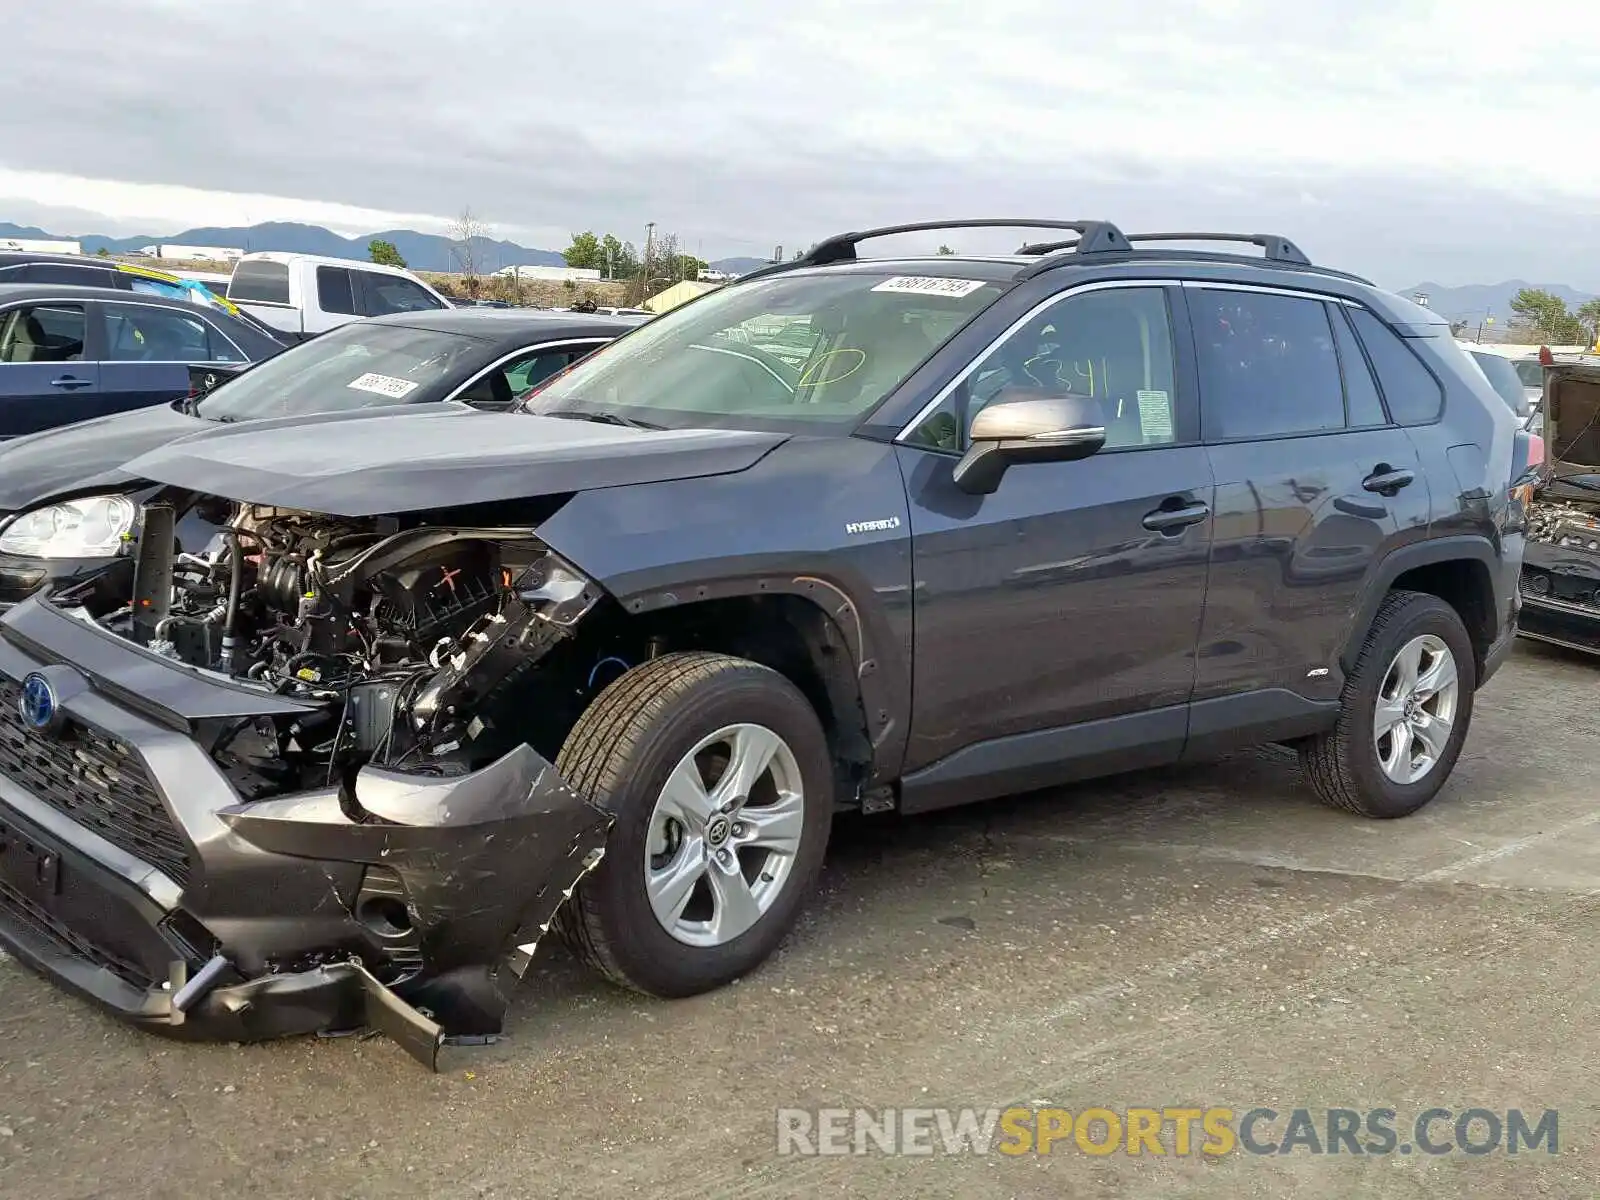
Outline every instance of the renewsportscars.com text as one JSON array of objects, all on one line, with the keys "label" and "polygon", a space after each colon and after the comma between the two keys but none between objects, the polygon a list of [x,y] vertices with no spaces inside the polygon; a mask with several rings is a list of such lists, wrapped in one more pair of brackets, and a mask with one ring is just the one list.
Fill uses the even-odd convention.
[{"label": "renewsportscars.com text", "polygon": [[1517,1109],[1431,1107],[1405,1118],[1393,1108],[1276,1109],[1179,1106],[1081,1109],[1015,1106],[1010,1108],[788,1108],[776,1112],[776,1148],[779,1155],[817,1156],[998,1154],[1012,1156],[1078,1153],[1096,1156],[1348,1155],[1352,1156],[1559,1153],[1559,1112],[1553,1109],[1530,1114]]}]

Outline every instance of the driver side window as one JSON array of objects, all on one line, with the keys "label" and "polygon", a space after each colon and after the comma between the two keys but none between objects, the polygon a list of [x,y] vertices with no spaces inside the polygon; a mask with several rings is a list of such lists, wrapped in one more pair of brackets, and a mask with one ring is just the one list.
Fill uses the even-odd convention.
[{"label": "driver side window", "polygon": [[1167,297],[1160,287],[1109,288],[1069,296],[1044,309],[981,358],[938,407],[908,437],[913,444],[953,452],[966,450],[972,419],[1005,388],[1043,395],[1075,395],[1097,401],[1104,421],[1107,450],[1174,444],[1177,440],[1172,332]]}]

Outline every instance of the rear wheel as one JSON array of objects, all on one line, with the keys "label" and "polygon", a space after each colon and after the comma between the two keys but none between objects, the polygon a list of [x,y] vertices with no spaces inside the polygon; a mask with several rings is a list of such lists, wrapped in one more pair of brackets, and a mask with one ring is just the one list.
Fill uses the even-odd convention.
[{"label": "rear wheel", "polygon": [[616,982],[654,995],[681,996],[707,991],[744,974],[771,954],[791,926],[820,869],[831,823],[833,772],[822,727],[804,696],[781,674],[746,660],[710,653],[669,654],[631,669],[601,693],[573,728],[558,758],[558,767],[572,787],[616,817],[603,862],[582,881],[560,920],[564,937],[584,960]]},{"label": "rear wheel", "polygon": [[1434,595],[1401,591],[1390,594],[1381,605],[1356,664],[1346,682],[1338,722],[1332,731],[1307,740],[1300,747],[1302,765],[1314,790],[1326,803],[1368,816],[1388,819],[1409,815],[1429,802],[1447,779],[1457,759],[1470,724],[1476,681],[1475,657],[1468,633],[1455,609]]}]

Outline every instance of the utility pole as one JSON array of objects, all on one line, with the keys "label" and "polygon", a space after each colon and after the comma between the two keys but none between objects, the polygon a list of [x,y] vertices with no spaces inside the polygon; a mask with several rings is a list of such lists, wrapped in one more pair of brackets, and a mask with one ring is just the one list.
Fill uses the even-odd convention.
[{"label": "utility pole", "polygon": [[644,254],[644,263],[647,275],[652,262],[653,234],[655,226],[655,222],[647,222],[647,235]]}]

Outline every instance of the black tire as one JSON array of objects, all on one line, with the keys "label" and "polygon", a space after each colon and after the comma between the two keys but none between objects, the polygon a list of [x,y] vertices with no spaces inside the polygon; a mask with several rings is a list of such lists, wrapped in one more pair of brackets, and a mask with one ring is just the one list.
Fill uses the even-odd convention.
[{"label": "black tire", "polygon": [[[1396,590],[1385,598],[1374,619],[1355,666],[1344,684],[1339,720],[1333,730],[1306,740],[1298,746],[1303,770],[1317,796],[1327,804],[1372,818],[1389,819],[1411,815],[1432,800],[1451,774],[1470,725],[1476,681],[1476,662],[1470,637],[1457,611],[1434,595]],[[1459,684],[1456,712],[1449,740],[1433,768],[1418,782],[1404,786],[1383,773],[1374,739],[1374,716],[1380,688],[1395,656],[1411,639],[1430,633],[1443,641],[1454,658]]]},{"label": "black tire", "polygon": [[[830,832],[834,798],[831,756],[821,724],[804,695],[783,675],[750,661],[713,653],[670,653],[626,671],[592,702],[567,737],[556,764],[574,790],[616,817],[601,864],[581,882],[557,921],[564,940],[583,961],[619,985],[660,997],[681,997],[710,991],[750,972],[778,947],[814,886]],[[800,843],[786,885],[756,923],[732,941],[708,948],[686,944],[665,931],[651,907],[643,872],[650,817],[668,776],[696,743],[726,726],[757,722],[787,742],[803,780],[805,803]]]}]

